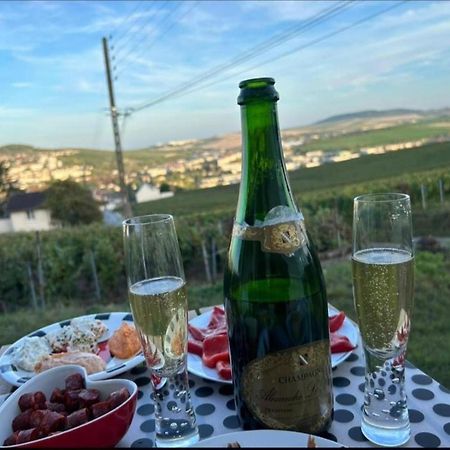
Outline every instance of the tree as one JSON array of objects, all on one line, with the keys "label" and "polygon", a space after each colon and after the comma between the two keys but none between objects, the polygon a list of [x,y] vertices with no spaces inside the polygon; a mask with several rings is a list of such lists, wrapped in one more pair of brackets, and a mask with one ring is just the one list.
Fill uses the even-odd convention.
[{"label": "tree", "polygon": [[170,192],[171,188],[170,190],[170,185],[168,183],[164,182],[160,185],[160,193],[169,192]]},{"label": "tree", "polygon": [[13,193],[21,191],[17,185],[17,181],[10,178],[9,171],[9,167],[6,161],[0,161],[0,211],[4,214],[5,207],[8,200]]},{"label": "tree", "polygon": [[72,180],[56,181],[51,184],[47,191],[46,207],[50,210],[53,219],[60,221],[62,225],[73,225],[88,224],[94,222],[102,221],[102,215],[98,204],[92,196],[90,191],[86,188]]}]

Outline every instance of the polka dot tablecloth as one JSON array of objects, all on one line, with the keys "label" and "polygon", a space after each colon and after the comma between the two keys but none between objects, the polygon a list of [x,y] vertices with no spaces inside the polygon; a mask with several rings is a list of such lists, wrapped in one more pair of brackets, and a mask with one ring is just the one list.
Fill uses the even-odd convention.
[{"label": "polka dot tablecloth", "polygon": [[[407,362],[406,377],[406,387],[412,435],[404,447],[450,447],[450,391],[412,365]],[[322,436],[350,447],[376,447],[362,435],[360,427],[361,406],[363,402],[364,376],[364,360],[360,344],[346,361],[333,370],[333,384],[335,413],[333,422],[328,432]],[[195,408],[201,439],[241,430],[235,411],[232,386],[200,378],[194,375],[189,375],[192,401]],[[143,364],[117,377],[133,379],[139,387],[136,413],[130,428],[117,447],[152,447],[154,443],[155,426],[153,402],[150,397],[151,389],[148,370]],[[1,404],[6,395],[0,397]]]},{"label": "polka dot tablecloth", "polygon": [[[412,365],[407,362],[406,383],[412,435],[405,447],[426,447],[430,448],[450,446],[450,391]],[[363,436],[360,427],[361,406],[363,402],[364,376],[364,361],[360,345],[346,361],[333,370],[333,387],[335,403],[334,420],[328,432],[322,436],[350,447],[376,447]],[[189,375],[192,400],[196,412],[201,439],[217,435],[242,430],[235,412],[232,386],[200,378],[194,375]],[[119,444],[118,447],[150,447],[154,445],[154,433],[155,427],[153,402],[150,397],[151,391],[147,370],[144,366],[139,366],[127,373],[127,377],[132,379],[139,385],[139,397],[136,414],[130,429]]]}]

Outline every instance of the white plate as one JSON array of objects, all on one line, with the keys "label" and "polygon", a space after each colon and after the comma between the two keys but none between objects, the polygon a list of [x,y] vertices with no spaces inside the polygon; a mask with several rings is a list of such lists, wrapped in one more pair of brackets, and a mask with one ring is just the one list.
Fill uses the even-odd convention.
[{"label": "white plate", "polygon": [[[191,446],[194,447],[226,447],[230,443],[238,442],[241,447],[271,447],[276,448],[287,447],[306,448],[309,435],[299,432],[275,430],[254,430],[248,431],[233,432],[221,435],[202,440]],[[343,445],[327,439],[322,438],[317,436],[313,436],[317,448],[323,447],[325,448],[334,447],[343,447]]]},{"label": "white plate", "polygon": [[[56,331],[65,326],[70,324],[71,319],[52,324],[35,331],[23,337],[14,343],[0,358],[0,374],[5,381],[16,386],[20,386],[34,376],[36,372],[30,372],[16,367],[13,363],[12,353],[21,344],[25,337],[38,336],[43,336],[48,333]],[[144,357],[141,352],[135,356],[125,360],[114,357],[108,362],[105,370],[100,372],[94,373],[87,377],[91,380],[101,380],[110,378],[122,373],[136,366],[144,361]],[[106,337],[111,336],[114,331],[119,328],[123,321],[133,322],[132,314],[127,312],[113,312],[109,313],[95,314],[83,316],[83,318],[96,319],[101,320],[106,326],[108,330]]]},{"label": "white plate", "polygon": [[[188,371],[193,374],[209,380],[216,381],[224,383],[231,384],[232,380],[226,380],[220,377],[215,369],[208,368],[203,363],[201,357],[195,354],[188,353],[187,361],[188,367]],[[346,317],[342,326],[338,331],[338,334],[346,336],[355,347],[357,345],[359,333],[357,328],[353,322]],[[188,322],[196,327],[205,328],[207,327],[211,317],[212,309],[192,319]],[[335,368],[349,357],[352,351],[347,352],[333,353],[331,356],[332,367]],[[328,306],[328,315],[331,316],[339,312],[337,309],[330,305]]]}]

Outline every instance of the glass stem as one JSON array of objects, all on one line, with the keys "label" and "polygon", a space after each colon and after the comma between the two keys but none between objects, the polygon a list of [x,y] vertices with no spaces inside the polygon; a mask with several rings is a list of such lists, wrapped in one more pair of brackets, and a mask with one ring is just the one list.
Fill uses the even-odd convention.
[{"label": "glass stem", "polygon": [[151,376],[151,382],[153,389],[152,397],[155,403],[155,417],[156,445],[159,447],[175,447],[189,445],[198,441],[199,437],[193,405],[191,401],[186,367],[185,365],[172,375],[161,377],[154,373]]}]

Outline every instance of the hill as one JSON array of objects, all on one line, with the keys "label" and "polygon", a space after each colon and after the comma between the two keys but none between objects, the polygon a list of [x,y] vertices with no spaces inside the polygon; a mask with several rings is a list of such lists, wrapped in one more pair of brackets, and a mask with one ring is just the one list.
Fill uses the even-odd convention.
[{"label": "hill", "polygon": [[[438,170],[450,172],[450,142],[428,145],[414,149],[378,155],[370,155],[340,163],[326,164],[312,168],[304,168],[289,172],[290,184],[295,195],[299,197],[299,204],[310,193],[315,195],[328,194],[333,190],[338,190],[349,186],[389,179],[397,178],[400,185],[405,177],[413,175],[422,176],[425,183],[429,171]],[[222,211],[233,213],[236,206],[239,189],[239,185],[232,185],[181,192],[170,198],[136,205],[134,213],[139,214],[148,214],[163,211],[179,216],[195,214],[210,214]]]},{"label": "hill", "polygon": [[423,111],[410,109],[393,109],[389,110],[369,110],[331,116],[315,123],[315,125],[318,125],[351,120],[358,119],[365,119],[380,118],[396,116],[413,116],[422,117],[426,114]]}]

